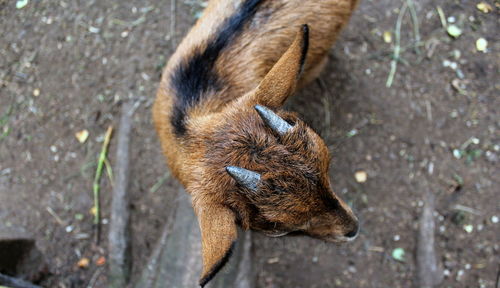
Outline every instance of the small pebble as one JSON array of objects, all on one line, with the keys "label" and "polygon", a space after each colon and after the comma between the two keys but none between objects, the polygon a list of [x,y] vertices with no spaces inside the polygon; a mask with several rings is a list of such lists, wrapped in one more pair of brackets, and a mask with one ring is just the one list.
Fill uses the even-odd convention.
[{"label": "small pebble", "polygon": [[486,151],[485,156],[486,154],[486,159],[490,162],[494,163],[498,161],[498,155],[497,157],[496,153],[490,151]]},{"label": "small pebble", "polygon": [[447,60],[444,60],[442,63],[442,64],[444,67],[448,67],[454,70],[456,70],[458,68],[458,64],[455,62]]},{"label": "small pebble", "polygon": [[66,226],[65,230],[67,233],[71,233],[74,229],[75,228],[71,225],[67,226]]},{"label": "small pebble", "polygon": [[100,29],[96,27],[92,26],[89,26],[88,30],[90,31],[88,32],[95,33],[99,33],[100,31]]},{"label": "small pebble", "polygon": [[38,97],[40,94],[40,90],[37,88],[33,90],[33,96]]},{"label": "small pebble", "polygon": [[433,162],[430,162],[428,166],[428,174],[431,175],[432,175],[434,170],[434,166]]},{"label": "small pebble", "polygon": [[463,227],[466,232],[470,234],[471,233],[473,232],[474,228],[474,226],[472,225],[464,225],[464,227]]},{"label": "small pebble", "polygon": [[387,43],[391,43],[392,41],[392,35],[390,31],[384,31],[383,36],[384,42]]},{"label": "small pebble", "polygon": [[455,25],[452,24],[447,27],[447,30],[448,34],[454,38],[458,38],[463,32],[462,29],[461,29]]},{"label": "small pebble", "polygon": [[463,270],[459,270],[457,273],[456,280],[459,281],[460,281],[463,275],[464,275],[464,271]]},{"label": "small pebble", "polygon": [[367,181],[367,177],[368,177],[367,173],[364,171],[357,171],[354,176],[355,176],[356,181],[359,183],[363,183]]},{"label": "small pebble", "polygon": [[358,130],[357,129],[353,129],[351,130],[347,133],[347,137],[352,137],[358,134]]},{"label": "small pebble", "polygon": [[477,227],[477,231],[482,231],[484,227],[484,225],[482,224],[478,224]]},{"label": "small pebble", "polygon": [[495,215],[491,217],[491,222],[495,224],[499,222],[499,220],[498,216]]},{"label": "small pebble", "polygon": [[488,41],[487,40],[483,38],[478,38],[476,42],[476,47],[478,51],[485,53],[487,50],[488,45]]},{"label": "small pebble", "polygon": [[90,235],[85,233],[81,233],[77,234],[73,237],[78,240],[82,240],[89,239],[90,237]]},{"label": "small pebble", "polygon": [[269,258],[267,261],[268,264],[274,264],[279,262],[279,257],[272,257],[274,258]]},{"label": "small pebble", "polygon": [[397,248],[393,250],[392,255],[393,258],[398,261],[404,262],[405,260],[405,250],[402,248]]},{"label": "small pebble", "polygon": [[55,145],[51,145],[50,147],[50,151],[54,153],[58,152],[57,151],[57,147]]},{"label": "small pebble", "polygon": [[27,4],[28,6],[29,0],[18,0],[16,3],[16,7],[17,9],[21,9],[25,7]]},{"label": "small pebble", "polygon": [[453,156],[457,159],[461,159],[462,155],[462,151],[459,149],[454,149],[453,152]]},{"label": "small pebble", "polygon": [[318,262],[318,258],[319,257],[316,256],[312,257],[312,261],[313,263],[317,263]]},{"label": "small pebble", "polygon": [[400,239],[400,235],[395,235],[393,238],[394,241],[399,241]]}]

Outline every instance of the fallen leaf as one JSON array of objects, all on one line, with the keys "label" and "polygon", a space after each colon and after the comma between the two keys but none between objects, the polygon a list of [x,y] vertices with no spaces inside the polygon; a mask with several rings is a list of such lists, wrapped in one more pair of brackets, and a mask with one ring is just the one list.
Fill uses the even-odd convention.
[{"label": "fallen leaf", "polygon": [[484,13],[488,13],[492,11],[493,11],[493,10],[492,6],[485,2],[481,2],[476,5],[477,9],[483,12]]},{"label": "fallen leaf", "polygon": [[458,38],[462,33],[463,32],[460,28],[455,25],[449,25],[447,28],[447,33],[454,38]]},{"label": "fallen leaf", "polygon": [[28,5],[29,1],[30,0],[18,0],[16,3],[16,7],[17,9],[21,9]]},{"label": "fallen leaf", "polygon": [[487,40],[483,38],[478,38],[476,42],[476,47],[478,51],[482,52],[486,52],[488,44],[488,42]]},{"label": "fallen leaf", "polygon": [[367,173],[364,171],[357,171],[354,176],[355,176],[356,181],[359,183],[363,183],[367,181],[367,177],[368,177]]},{"label": "fallen leaf", "polygon": [[393,250],[392,255],[393,258],[398,261],[403,262],[405,261],[405,250],[402,248],[397,248]]},{"label": "fallen leaf", "polygon": [[88,130],[85,129],[83,130],[76,133],[75,132],[75,136],[77,139],[81,144],[85,143],[89,136],[89,134]]},{"label": "fallen leaf", "polygon": [[96,261],[96,265],[99,266],[103,266],[106,262],[106,258],[103,256],[99,257]]},{"label": "fallen leaf", "polygon": [[77,266],[80,268],[86,268],[88,267],[90,262],[88,258],[82,258],[78,261]]},{"label": "fallen leaf", "polygon": [[392,41],[392,35],[390,31],[384,31],[383,36],[384,42],[387,43],[391,43]]}]

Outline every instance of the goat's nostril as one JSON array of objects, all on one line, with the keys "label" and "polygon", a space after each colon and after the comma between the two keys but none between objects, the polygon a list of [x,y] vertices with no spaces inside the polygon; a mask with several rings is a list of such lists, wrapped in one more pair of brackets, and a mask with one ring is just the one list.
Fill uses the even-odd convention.
[{"label": "goat's nostril", "polygon": [[344,235],[345,237],[349,238],[353,238],[357,236],[359,228],[358,230],[358,227],[356,227],[356,228],[350,231]]}]

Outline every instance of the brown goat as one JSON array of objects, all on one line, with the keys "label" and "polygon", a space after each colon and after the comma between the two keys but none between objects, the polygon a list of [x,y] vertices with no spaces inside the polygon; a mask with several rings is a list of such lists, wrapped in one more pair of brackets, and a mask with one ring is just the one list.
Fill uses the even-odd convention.
[{"label": "brown goat", "polygon": [[237,237],[237,226],[262,232],[270,236],[281,236],[291,232],[300,233],[328,241],[337,242],[352,240],[357,235],[358,222],[351,210],[331,189],[328,172],[330,158],[327,147],[319,136],[294,114],[279,109],[296,89],[316,78],[325,64],[328,51],[357,4],[356,0],[211,0],[201,17],[182,42],[167,64],[163,74],[153,111],[154,122],[170,168],[192,197],[192,202],[202,232],[203,269],[199,285],[204,286],[226,262]]}]

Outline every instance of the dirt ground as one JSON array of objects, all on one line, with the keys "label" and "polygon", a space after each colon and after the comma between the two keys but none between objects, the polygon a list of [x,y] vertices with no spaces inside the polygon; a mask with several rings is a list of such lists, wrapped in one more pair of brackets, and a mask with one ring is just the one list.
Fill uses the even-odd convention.
[{"label": "dirt ground", "polygon": [[[297,237],[271,239],[261,235],[254,235],[257,287],[412,287],[416,274],[416,236],[425,193],[429,192],[436,196],[436,238],[439,264],[443,267],[444,281],[439,287],[494,287],[499,272],[500,226],[499,178],[500,127],[498,1],[487,0],[493,11],[485,13],[476,8],[477,1],[414,1],[420,39],[418,43],[410,12],[401,19],[401,55],[392,87],[386,88],[396,37],[394,29],[403,2],[396,0],[364,0],[329,56],[330,61],[320,80],[294,96],[286,106],[299,113],[325,138],[334,155],[331,171],[334,189],[353,206],[362,224],[361,236],[352,244],[337,246],[312,239]],[[173,213],[172,198],[178,184],[168,174],[151,121],[151,107],[164,63],[196,19],[202,7],[197,0],[177,0],[173,11],[171,0],[94,1],[56,1],[30,0],[24,8],[16,9],[16,1],[0,1],[0,229],[21,227],[36,237],[37,245],[47,259],[50,272],[36,281],[44,287],[106,287],[105,265],[98,265],[98,258],[106,255],[106,240],[95,246],[92,236],[92,183],[104,133],[109,125],[117,127],[122,100],[132,99],[141,103],[134,117],[131,177],[133,278],[145,262],[165,222]],[[102,185],[103,236],[105,240],[112,182],[104,175]],[[462,34],[456,39],[447,34],[443,24],[460,27]],[[488,40],[488,48],[484,53],[477,51],[476,42],[480,37]],[[74,134],[85,129],[89,131],[89,139],[81,145]],[[394,260],[392,253],[397,247],[405,250],[404,261]],[[355,180],[354,173],[365,171],[369,177],[363,184]],[[110,144],[109,162],[115,163],[116,138]],[[90,259],[89,268],[79,269],[76,262],[85,257]],[[445,23],[440,20],[438,5],[443,10]]]}]

